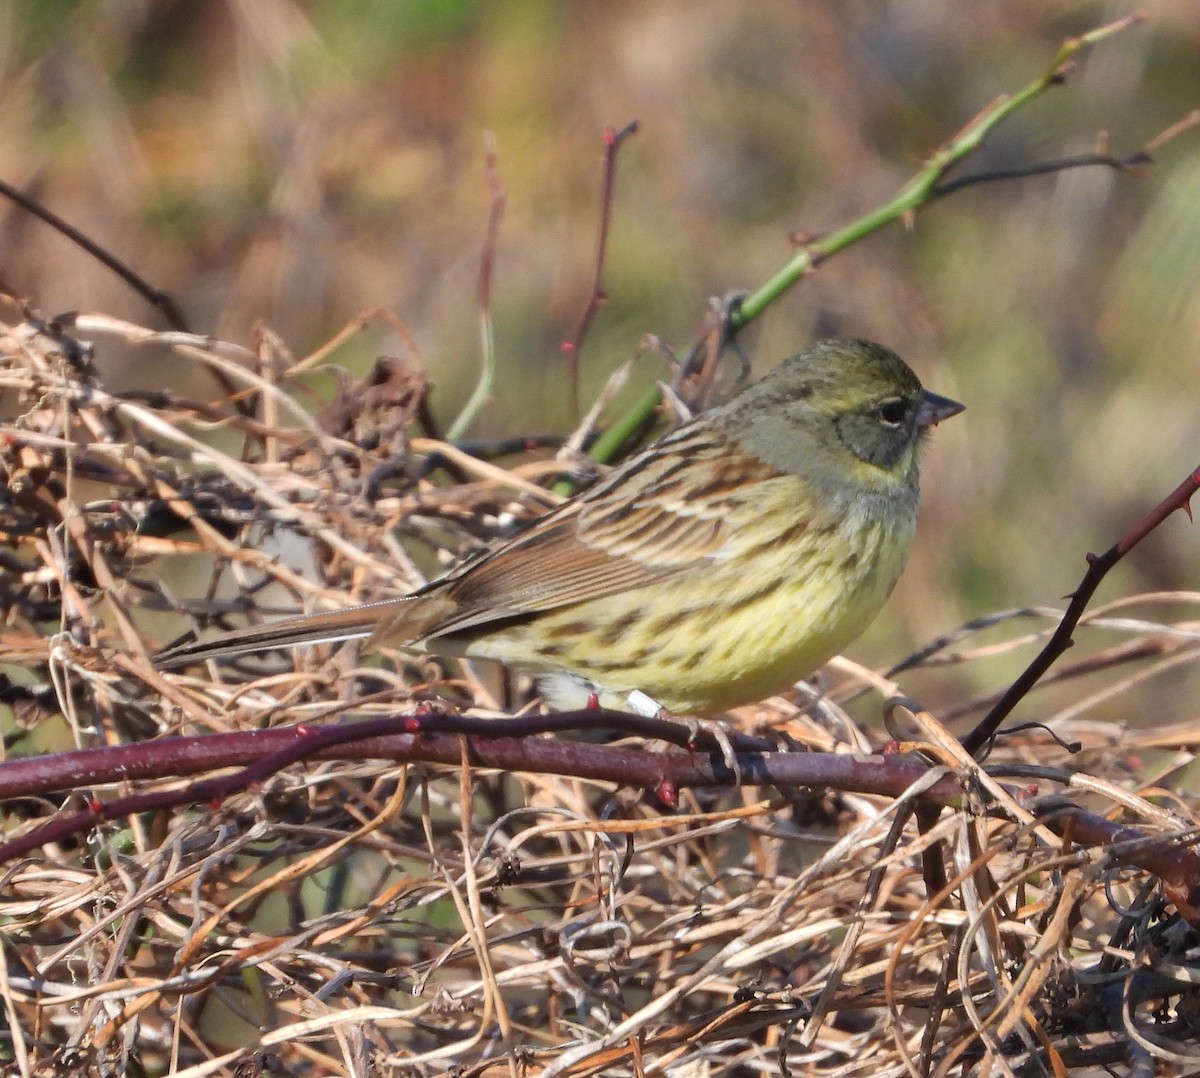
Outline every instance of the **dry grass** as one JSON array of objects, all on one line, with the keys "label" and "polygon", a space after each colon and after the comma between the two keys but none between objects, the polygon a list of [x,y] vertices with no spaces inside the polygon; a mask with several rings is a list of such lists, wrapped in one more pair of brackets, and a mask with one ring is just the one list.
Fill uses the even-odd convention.
[{"label": "dry grass", "polygon": [[[0,896],[6,956],[0,987],[11,1037],[3,1048],[15,1072],[251,1074],[274,1060],[285,1074],[878,1075],[916,1073],[1181,1073],[1197,1067],[1194,931],[1131,852],[1155,836],[1193,841],[1197,803],[1188,778],[1198,731],[1192,722],[1135,733],[1065,710],[1054,726],[1085,744],[1074,756],[1038,730],[1004,740],[988,760],[989,775],[1030,782],[1140,831],[1079,843],[1054,825],[1054,802],[997,786],[931,715],[911,714],[905,749],[930,766],[903,797],[879,797],[846,789],[684,788],[675,813],[615,781],[346,757],[304,760],[212,804],[138,813],[53,842],[7,867]],[[9,312],[0,359],[7,493],[0,510],[8,755],[407,712],[432,695],[480,715],[520,706],[525,686],[395,655],[384,665],[362,665],[352,647],[220,670],[157,673],[149,657],[188,623],[230,625],[295,609],[401,593],[444,564],[553,500],[545,488],[569,465],[520,453],[487,463],[418,435],[425,382],[415,361],[391,361],[316,407],[299,365],[266,333],[255,350],[86,316],[64,332]],[[1097,611],[1085,664],[1110,694],[1196,658],[1195,595]],[[892,692],[887,681],[841,663],[820,701],[774,700],[738,714],[738,725],[809,753],[866,754],[881,743],[846,704],[854,694]],[[109,393],[90,357],[114,338],[220,371],[234,392],[196,403],[167,390]],[[1004,618],[982,645],[969,631],[920,661],[926,673],[1031,643],[1027,620]],[[169,772],[135,784],[70,782],[69,806],[192,782]],[[913,811],[922,789],[948,773],[962,782],[960,803],[920,829]],[[60,812],[61,792],[7,801],[9,838]],[[935,894],[921,868],[923,852],[949,879]]]}]

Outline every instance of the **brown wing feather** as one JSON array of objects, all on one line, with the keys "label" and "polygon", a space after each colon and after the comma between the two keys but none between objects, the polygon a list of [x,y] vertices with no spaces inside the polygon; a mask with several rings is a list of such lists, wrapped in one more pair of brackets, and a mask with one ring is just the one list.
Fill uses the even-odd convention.
[{"label": "brown wing feather", "polygon": [[[639,588],[675,576],[720,553],[736,523],[731,521],[731,508],[747,501],[750,487],[777,475],[770,467],[736,452],[724,436],[707,424],[693,424],[667,437],[558,510],[535,522],[529,529],[478,560],[466,564],[418,595],[374,635],[395,641],[437,637],[483,628],[492,623]],[[426,601],[436,599],[441,617],[430,618]]]},{"label": "brown wing feather", "polygon": [[755,486],[776,476],[774,470],[736,450],[716,426],[700,421],[667,436],[571,502],[533,523],[526,531],[411,596],[239,630],[205,641],[185,644],[159,654],[158,663],[165,666],[295,644],[370,636],[372,643],[408,644],[486,628],[491,624],[647,586],[693,569],[706,559],[718,558],[748,512],[756,512]]}]

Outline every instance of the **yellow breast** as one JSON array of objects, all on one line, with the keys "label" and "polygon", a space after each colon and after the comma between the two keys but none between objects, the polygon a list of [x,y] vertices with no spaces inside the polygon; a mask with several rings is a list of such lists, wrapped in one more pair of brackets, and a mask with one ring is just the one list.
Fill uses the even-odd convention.
[{"label": "yellow breast", "polygon": [[757,518],[736,529],[737,540],[716,559],[706,559],[667,580],[539,614],[536,618],[477,638],[466,651],[472,655],[500,660],[538,671],[565,673],[580,690],[568,700],[559,695],[555,706],[581,705],[587,683],[606,689],[604,703],[609,704],[638,689],[672,712],[707,715],[779,692],[805,677],[856,638],[876,616],[899,577],[915,526],[915,502],[881,514],[877,503],[832,519],[798,509],[791,484],[780,484],[778,504],[764,504],[760,495],[752,509]]}]

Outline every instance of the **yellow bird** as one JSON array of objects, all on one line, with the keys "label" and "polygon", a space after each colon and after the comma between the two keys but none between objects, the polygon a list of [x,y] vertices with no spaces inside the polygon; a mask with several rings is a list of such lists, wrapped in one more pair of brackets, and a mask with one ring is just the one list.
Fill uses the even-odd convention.
[{"label": "yellow bird", "polygon": [[898,580],[913,536],[919,501],[919,453],[929,429],[964,406],[925,390],[905,362],[881,345],[859,339],[832,339],[792,357],[727,403],[695,417],[617,467],[608,476],[504,542],[409,596],[247,628],[164,651],[157,658],[162,667],[285,646],[368,637],[370,645],[396,645],[443,655],[495,660],[534,672],[549,705],[564,709],[584,706],[595,695],[603,706],[706,716],[783,691],[843,649],[873,621]]}]

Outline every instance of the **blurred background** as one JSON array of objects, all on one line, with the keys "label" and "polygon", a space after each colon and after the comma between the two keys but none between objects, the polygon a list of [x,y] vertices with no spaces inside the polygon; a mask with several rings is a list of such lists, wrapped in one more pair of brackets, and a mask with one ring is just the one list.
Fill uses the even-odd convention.
[{"label": "blurred background", "polygon": [[[610,297],[583,349],[584,404],[648,333],[686,347],[713,296],[757,285],[790,256],[792,235],[826,233],[886,201],[935,149],[1000,94],[1017,90],[1044,71],[1064,37],[1130,13],[1134,4],[1019,1],[979,6],[920,0],[848,4],[835,0],[224,0],[45,0],[0,6],[0,177],[28,192],[174,296],[194,330],[245,342],[262,322],[303,357],[368,307],[388,307],[408,328],[435,383],[434,411],[447,424],[468,397],[479,365],[477,276],[488,208],[484,135],[492,133],[508,198],[493,281],[499,382],[473,433],[485,436],[571,429],[560,342],[574,335],[590,288],[606,126],[642,125],[622,150],[605,282]],[[1104,549],[1200,462],[1196,384],[1200,330],[1200,131],[1167,142],[1142,176],[1091,169],[969,188],[826,263],[747,334],[759,371],[830,331],[877,338],[900,351],[933,389],[967,403],[968,413],[937,431],[927,457],[925,510],[913,561],[885,615],[850,654],[881,666],[964,621],[1000,608],[1059,603],[1083,574],[1085,551]],[[1149,21],[1095,48],[1069,80],[1006,123],[965,169],[1008,168],[1095,149],[1103,131],[1117,154],[1131,153],[1200,104],[1200,25],[1193,0],[1145,3]],[[89,309],[163,328],[161,317],[108,271],[20,209],[0,202],[0,285],[48,314]],[[1101,600],[1161,589],[1200,589],[1200,533],[1178,516],[1152,537],[1104,583]],[[169,358],[104,345],[97,360],[109,385],[211,390],[211,382]],[[1190,717],[1200,680],[1188,665],[1158,679],[1138,706],[1121,697],[1096,710],[1101,718]],[[1029,657],[1026,651],[946,674],[913,674],[911,691],[930,705],[1001,684]],[[356,374],[403,343],[380,325],[342,345],[330,361]],[[646,357],[637,368],[643,387],[665,373],[661,361]]]}]

